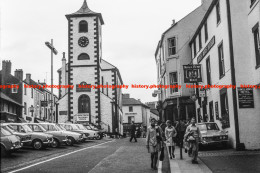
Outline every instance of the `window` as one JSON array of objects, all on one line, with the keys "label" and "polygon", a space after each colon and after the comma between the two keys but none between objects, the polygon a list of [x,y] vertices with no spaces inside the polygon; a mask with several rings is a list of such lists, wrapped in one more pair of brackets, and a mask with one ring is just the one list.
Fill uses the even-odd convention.
[{"label": "window", "polygon": [[169,52],[168,51],[169,56],[177,54],[176,53],[176,39],[174,36],[173,38],[169,38],[168,41],[168,50]]},{"label": "window", "polygon": [[[173,72],[169,74],[170,80],[170,85],[178,85],[178,77],[177,72]],[[172,94],[176,92],[178,92],[178,87],[174,87],[176,88],[170,88],[170,93]]]},{"label": "window", "polygon": [[78,100],[78,113],[90,113],[90,100],[89,96],[85,95],[81,95]]},{"label": "window", "polygon": [[24,102],[24,114],[27,115],[27,104],[28,103]]},{"label": "window", "polygon": [[196,40],[195,38],[193,45],[194,56],[195,58],[197,53],[196,48]]},{"label": "window", "polygon": [[78,57],[78,60],[89,60],[90,59],[89,55],[85,53],[81,53]]},{"label": "window", "polygon": [[218,48],[219,63],[219,74],[221,79],[223,76],[225,76],[225,71],[224,56],[223,47],[223,43],[221,43]]},{"label": "window", "polygon": [[206,60],[206,64],[207,76],[207,84],[210,85],[212,84],[211,77],[211,71],[210,62],[210,58],[209,56]]},{"label": "window", "polygon": [[104,93],[104,86],[103,88],[104,84],[104,79],[102,75],[102,93]]},{"label": "window", "polygon": [[24,95],[27,95],[27,89],[28,88],[24,87]]},{"label": "window", "polygon": [[33,88],[31,88],[31,98],[33,98]]},{"label": "window", "polygon": [[256,62],[256,67],[260,67],[260,46],[259,31],[259,23],[257,23],[253,28],[252,30],[254,39],[255,50]]},{"label": "window", "polygon": [[133,122],[135,122],[135,117],[133,116],[128,116],[128,122],[129,124]]},{"label": "window", "polygon": [[205,37],[205,44],[207,42],[208,38],[208,30],[207,23],[206,21],[204,25]]},{"label": "window", "polygon": [[13,93],[18,93],[18,89],[16,88],[12,88],[11,91]]},{"label": "window", "polygon": [[216,5],[216,11],[217,19],[217,23],[218,25],[221,21],[220,9],[220,5],[218,0],[218,3]]},{"label": "window", "polygon": [[202,48],[202,44],[201,35],[201,31],[199,34],[199,50],[203,49]]},{"label": "window", "polygon": [[133,112],[133,107],[131,106],[129,106],[129,112]]},{"label": "window", "polygon": [[85,21],[80,21],[79,24],[79,32],[88,32],[88,23]]}]

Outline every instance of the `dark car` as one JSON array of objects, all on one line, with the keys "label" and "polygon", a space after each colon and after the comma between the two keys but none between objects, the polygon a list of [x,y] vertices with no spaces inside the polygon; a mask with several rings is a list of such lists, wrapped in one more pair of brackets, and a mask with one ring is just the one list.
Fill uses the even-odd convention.
[{"label": "dark car", "polygon": [[4,156],[11,153],[12,152],[17,150],[21,148],[22,147],[21,145],[20,138],[17,136],[13,134],[7,130],[5,130],[2,126],[1,128],[1,133],[0,131],[1,137],[0,143],[1,145],[1,156]]},{"label": "dark car", "polygon": [[207,122],[205,123],[199,123],[197,124],[201,132],[202,138],[201,142],[199,143],[203,146],[212,145],[216,145],[221,144],[225,147],[227,146],[228,142],[228,135],[226,131],[220,130],[217,124],[213,122]]}]

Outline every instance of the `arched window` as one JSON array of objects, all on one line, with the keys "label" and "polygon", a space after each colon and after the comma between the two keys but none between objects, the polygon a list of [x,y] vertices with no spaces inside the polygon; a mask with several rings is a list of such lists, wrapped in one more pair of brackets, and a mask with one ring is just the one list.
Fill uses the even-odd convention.
[{"label": "arched window", "polygon": [[79,30],[80,34],[82,32],[88,32],[88,23],[87,22],[83,20],[84,21],[80,21],[79,24]]},{"label": "arched window", "polygon": [[85,95],[81,95],[78,100],[78,113],[90,113],[90,100],[89,96],[88,96],[84,94]]},{"label": "arched window", "polygon": [[89,60],[90,59],[89,55],[85,53],[81,53],[78,57],[78,60]]}]

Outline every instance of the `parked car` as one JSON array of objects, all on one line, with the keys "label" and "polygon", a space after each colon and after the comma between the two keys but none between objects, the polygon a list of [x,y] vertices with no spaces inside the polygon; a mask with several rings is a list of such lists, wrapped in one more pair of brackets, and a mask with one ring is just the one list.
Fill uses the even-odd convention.
[{"label": "parked car", "polygon": [[[56,141],[55,146],[52,147],[57,147],[57,142],[58,144],[58,145],[63,143],[64,142],[65,142],[66,145],[73,146],[73,144],[77,143],[81,141],[82,141],[82,134],[74,132],[70,132],[62,129],[57,125],[52,123],[28,123],[28,124],[34,131],[37,130],[41,130],[45,133],[51,134],[54,135],[54,141]],[[64,140],[66,141],[62,141],[63,140]]]},{"label": "parked car", "polygon": [[16,131],[7,125],[8,124],[3,123],[2,125],[1,123],[1,127],[15,135],[19,137],[20,137],[20,138],[22,145],[22,146],[27,145],[27,146],[31,144],[32,140],[31,139],[31,135],[29,134],[23,133],[19,133],[21,132]]},{"label": "parked car", "polygon": [[79,134],[81,135],[79,140],[75,142],[78,143],[85,141],[84,140],[83,136],[85,136],[86,135],[82,132],[75,132],[66,130],[62,125],[58,124],[56,124],[60,129],[66,132],[72,133]]},{"label": "parked car", "polygon": [[74,124],[81,130],[82,130],[86,131],[89,135],[89,137],[88,135],[89,139],[96,139],[98,135],[97,131],[91,130],[86,128],[81,124]]},{"label": "parked car", "polygon": [[27,123],[28,126],[35,132],[41,132],[46,134],[50,134],[53,135],[53,141],[51,145],[51,147],[56,148],[61,146],[62,145],[66,145],[66,144],[68,140],[68,135],[61,132],[55,125],[56,124],[46,123]]},{"label": "parked car", "polygon": [[1,146],[1,156],[5,156],[10,153],[19,149],[22,147],[20,140],[20,138],[2,127],[1,128],[1,138],[0,142]]},{"label": "parked car", "polygon": [[84,134],[83,137],[83,141],[87,140],[89,136],[89,133],[85,130],[80,130],[78,126],[75,124],[64,123],[60,123],[59,125],[66,129],[68,131],[76,132],[79,133],[83,133]]},{"label": "parked car", "polygon": [[96,128],[95,126],[89,125],[84,125],[85,128],[89,130],[92,130],[97,132],[97,136],[96,139],[99,140],[103,138],[105,133],[104,132],[106,131]]},{"label": "parked car", "polygon": [[31,137],[32,142],[25,145],[28,146],[32,146],[34,149],[39,150],[48,147],[52,144],[53,140],[53,135],[47,134],[40,132],[33,132],[33,131],[27,124],[21,123],[7,123],[8,127],[9,127],[16,131],[20,133],[24,133],[32,136]]},{"label": "parked car", "polygon": [[213,122],[207,122],[205,123],[199,123],[197,124],[201,132],[202,137],[202,141],[199,143],[203,146],[212,145],[216,145],[221,144],[225,147],[227,147],[228,141],[228,135],[226,131],[220,130],[217,124]]}]

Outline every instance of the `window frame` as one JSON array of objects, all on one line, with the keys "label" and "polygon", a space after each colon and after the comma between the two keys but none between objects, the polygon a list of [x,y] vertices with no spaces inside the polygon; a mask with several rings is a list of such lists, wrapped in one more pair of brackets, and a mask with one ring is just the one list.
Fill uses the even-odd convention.
[{"label": "window frame", "polygon": [[256,67],[254,68],[258,69],[260,66],[260,42],[259,27],[259,22],[257,22],[257,23],[252,29],[253,39],[254,43],[254,47],[255,51],[254,50],[256,61]]},{"label": "window frame", "polygon": [[207,83],[208,85],[212,85],[211,70],[210,56],[208,56],[208,58],[206,60],[206,69],[207,79]]},{"label": "window frame", "polygon": [[24,102],[24,115],[27,115],[27,104],[28,103]]},{"label": "window frame", "polygon": [[[224,51],[223,40],[218,46],[218,51],[219,65],[219,77],[220,79],[224,77],[225,75],[225,62],[224,55]],[[222,48],[222,52],[220,52],[221,49],[219,48]],[[223,70],[221,71],[221,68]],[[222,72],[223,72],[224,73],[220,73]]]},{"label": "window frame", "polygon": [[201,33],[200,31],[198,36],[199,40],[199,52],[202,48],[202,40]]},{"label": "window frame", "polygon": [[11,88],[11,93],[13,94],[17,94],[18,93],[18,89],[16,87],[12,87],[14,88]]},{"label": "window frame", "polygon": [[[90,60],[90,56],[86,53],[82,53],[80,54],[79,54],[77,59],[80,60]],[[83,56],[84,56],[84,55],[88,57],[86,58],[79,58]]]},{"label": "window frame", "polygon": [[[81,20],[78,25],[78,32],[80,33],[84,33],[88,32],[88,22],[85,20]],[[81,25],[84,25],[81,23],[85,22],[86,26],[85,30],[83,29],[82,31]]]},{"label": "window frame", "polygon": [[207,20],[204,24],[204,28],[205,40],[205,44],[208,40],[208,29]]},{"label": "window frame", "polygon": [[[178,85],[178,72],[176,71],[172,72],[170,72],[169,75],[169,81],[170,85]],[[170,88],[170,94],[178,93],[179,91],[178,87],[176,88]],[[174,75],[173,74],[177,75],[176,76],[176,81],[170,80],[175,78],[173,77]]]},{"label": "window frame", "polygon": [[193,48],[194,58],[195,58],[197,54],[196,45],[196,37],[193,43]]},{"label": "window frame", "polygon": [[219,0],[216,4],[216,18],[217,24],[218,26],[220,22],[221,24],[221,17],[220,6],[220,2]]},{"label": "window frame", "polygon": [[129,106],[129,112],[133,112],[133,106]]},{"label": "window frame", "polygon": [[[177,54],[177,39],[175,36],[167,39],[168,43],[168,56],[173,56]],[[171,44],[171,40],[174,40],[175,45],[171,45],[170,42]],[[173,51],[174,49],[175,51],[176,52]]]}]

